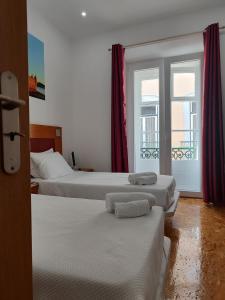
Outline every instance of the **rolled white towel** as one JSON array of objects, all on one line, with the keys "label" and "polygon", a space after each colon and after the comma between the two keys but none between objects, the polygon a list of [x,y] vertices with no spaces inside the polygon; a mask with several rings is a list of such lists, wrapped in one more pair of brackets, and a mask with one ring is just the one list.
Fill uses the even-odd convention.
[{"label": "rolled white towel", "polygon": [[149,193],[137,192],[132,192],[128,193],[123,192],[119,193],[110,193],[106,194],[106,199],[105,203],[107,212],[114,213],[115,209],[115,203],[125,203],[140,200],[148,200],[149,204],[150,207],[154,206],[156,202],[156,198],[153,194]]},{"label": "rolled white towel", "polygon": [[[138,183],[140,182],[139,179],[142,178],[141,181],[143,182],[143,180],[147,182],[149,183],[147,184],[155,184],[157,181],[157,174],[153,172],[143,172],[141,173],[137,173],[131,174],[128,176],[128,180],[130,183],[134,185],[143,184],[143,183]],[[148,177],[148,182],[147,180]]]},{"label": "rolled white towel", "polygon": [[141,176],[137,178],[136,181],[136,185],[151,185],[156,183],[157,179],[153,176]]},{"label": "rolled white towel", "polygon": [[121,218],[132,218],[139,217],[147,215],[149,215],[151,209],[149,205],[149,202],[146,198],[145,200],[141,200],[124,203],[115,203],[115,213],[116,217]]}]

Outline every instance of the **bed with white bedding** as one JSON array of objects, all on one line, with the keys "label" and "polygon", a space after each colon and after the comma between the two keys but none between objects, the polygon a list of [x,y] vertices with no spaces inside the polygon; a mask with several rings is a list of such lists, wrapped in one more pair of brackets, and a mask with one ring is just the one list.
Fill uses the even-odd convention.
[{"label": "bed with white bedding", "polygon": [[73,171],[61,154],[62,154],[62,128],[53,126],[37,125],[33,124],[30,129],[31,159],[31,176],[33,177],[33,181],[39,182],[39,193],[47,195],[51,195],[67,197],[95,199],[105,200],[105,193],[120,192],[145,192],[155,194],[157,202],[156,204],[163,207],[167,215],[171,216],[175,213],[179,197],[179,192],[174,189],[177,187],[173,176],[158,175],[156,184],[148,185],[131,185],[128,180],[129,173],[112,173],[94,172],[92,173]]},{"label": "bed with white bedding", "polygon": [[168,210],[175,204],[173,209],[175,211],[179,194],[175,189],[176,184],[173,176],[158,175],[157,183],[152,185],[133,185],[129,183],[128,178],[129,174],[123,173],[87,172],[75,171],[65,176],[45,180],[37,178],[33,179],[34,181],[39,182],[39,193],[41,194],[58,196],[79,198],[96,199],[104,200],[106,193],[119,192],[140,192],[151,193],[156,196],[158,206],[162,206],[165,211]]},{"label": "bed with white bedding", "polygon": [[164,237],[164,214],[162,208],[154,206],[149,216],[129,219],[118,219],[112,214],[106,213],[104,203],[98,200],[92,201],[85,199],[76,199],[37,195],[32,195],[32,228],[33,250],[33,278],[34,300],[73,300],[144,300],[163,299],[162,293],[170,244]]}]

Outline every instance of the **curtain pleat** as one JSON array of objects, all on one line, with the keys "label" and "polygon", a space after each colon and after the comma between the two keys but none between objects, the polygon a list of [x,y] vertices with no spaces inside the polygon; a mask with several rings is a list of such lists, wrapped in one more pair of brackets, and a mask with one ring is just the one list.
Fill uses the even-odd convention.
[{"label": "curtain pleat", "polygon": [[127,139],[126,116],[126,108],[125,73],[125,50],[122,45],[118,44],[112,46],[112,78],[111,101],[111,162],[112,172],[128,172],[128,160]]},{"label": "curtain pleat", "polygon": [[223,123],[222,100],[221,73],[220,50],[220,41],[219,24],[212,24],[205,29],[204,36],[204,67],[203,90],[203,136],[202,140],[203,162],[203,166],[202,170],[203,176],[203,194],[205,202],[217,205],[225,204],[225,190],[224,155]]}]

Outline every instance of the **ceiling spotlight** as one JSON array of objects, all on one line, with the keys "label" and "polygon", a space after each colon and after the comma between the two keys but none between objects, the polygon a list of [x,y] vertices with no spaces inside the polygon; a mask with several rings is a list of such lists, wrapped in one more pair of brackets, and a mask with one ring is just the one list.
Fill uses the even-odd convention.
[{"label": "ceiling spotlight", "polygon": [[82,11],[81,14],[81,16],[85,18],[87,16],[87,12],[86,11]]}]

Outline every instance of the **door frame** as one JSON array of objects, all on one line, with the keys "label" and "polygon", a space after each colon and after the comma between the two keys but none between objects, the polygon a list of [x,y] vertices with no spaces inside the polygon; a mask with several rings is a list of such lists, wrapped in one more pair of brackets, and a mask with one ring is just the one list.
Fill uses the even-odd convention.
[{"label": "door frame", "polygon": [[[201,102],[202,102],[202,84],[203,80],[202,76],[203,72],[203,53],[201,52],[196,52],[198,53],[186,54],[188,55],[175,56],[167,58],[164,61],[165,73],[165,78],[170,78],[170,65],[173,63],[177,63],[190,60],[200,60],[201,69],[200,78],[200,88],[199,93],[200,93],[199,97]],[[171,144],[172,146],[171,139],[171,103],[172,105],[171,96],[171,80],[165,80],[166,84],[165,85],[165,110],[170,113],[165,114],[166,122],[166,134],[168,142],[166,146],[170,148],[170,152],[171,150]],[[186,197],[203,198],[203,195],[202,190],[199,192],[190,191],[186,191],[180,190],[180,193],[182,197]],[[172,162],[173,161],[168,158],[168,162],[167,163],[169,166],[169,173],[171,176],[172,172]],[[201,148],[202,143],[200,143],[200,158],[202,158],[202,146]],[[202,167],[202,159],[200,159],[200,170]],[[200,133],[200,140],[202,136]],[[200,123],[200,128],[203,129],[201,128],[201,124]],[[201,178],[201,183],[202,181],[202,176]],[[201,190],[202,188],[202,183],[201,185]],[[202,106],[200,102],[201,108]],[[199,112],[202,113],[202,111]],[[171,151],[170,154],[171,156]]]},{"label": "door frame", "polygon": [[[181,62],[185,60],[190,60],[199,59],[201,64],[202,71],[203,71],[203,55],[202,51],[197,53],[156,59],[152,59],[135,62],[126,63],[127,83],[127,127],[128,147],[129,167],[131,172],[135,171],[136,160],[135,141],[135,107],[134,82],[134,71],[157,67],[159,67],[160,75],[159,93],[160,101],[160,124],[159,128],[160,132],[164,132],[164,134],[160,134],[160,156],[164,163],[159,162],[161,174],[170,175],[172,174],[172,160],[170,159],[171,155],[171,100],[170,98],[171,84],[170,80],[166,80],[166,78],[170,78],[170,64],[174,62]],[[180,191],[182,197],[192,197],[201,198],[203,197],[202,192],[198,192]],[[201,76],[200,83],[202,88],[202,80],[201,71],[200,78]],[[202,100],[202,95],[199,96]],[[202,89],[201,89],[200,93],[202,93]]]},{"label": "door frame", "polygon": [[[134,91],[134,71],[142,70],[144,69],[159,68],[159,94],[160,102],[165,103],[164,87],[163,89],[164,81],[163,70],[164,68],[163,63],[163,59],[155,59],[153,60],[146,60],[139,62],[130,63],[126,65],[127,75],[127,85],[126,83],[127,89],[127,132],[128,148],[129,168],[130,172],[134,172],[136,163],[136,155],[135,144],[139,142],[137,142],[137,138],[135,122],[136,122],[135,115],[135,107],[136,107]],[[160,117],[159,126],[159,131],[161,131],[161,128],[165,127],[164,118]],[[160,106],[160,116],[165,114],[164,107],[166,106],[160,103],[159,108]],[[160,145],[164,142],[164,138],[161,142],[161,134],[160,136]],[[161,167],[159,161],[160,172],[162,173]],[[160,156],[162,155],[161,150],[162,147],[160,147]]]}]

